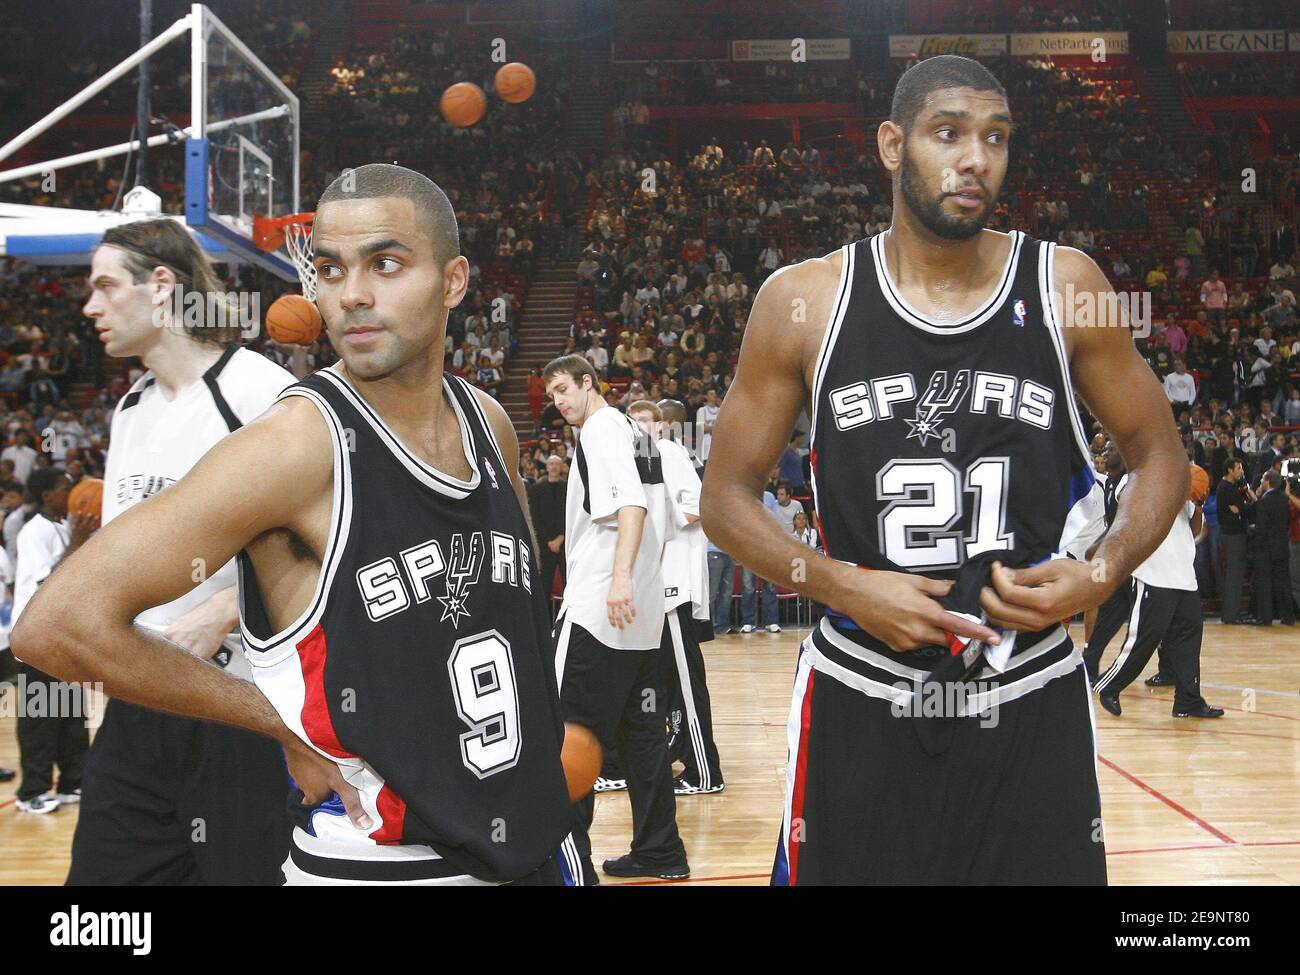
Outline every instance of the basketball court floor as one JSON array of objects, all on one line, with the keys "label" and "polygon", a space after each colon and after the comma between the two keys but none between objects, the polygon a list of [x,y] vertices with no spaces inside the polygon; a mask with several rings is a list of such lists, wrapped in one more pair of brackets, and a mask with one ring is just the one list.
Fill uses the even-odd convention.
[{"label": "basketball court floor", "polygon": [[[1172,689],[1151,690],[1136,682],[1122,696],[1123,716],[1117,719],[1097,707],[1098,759],[1111,884],[1214,884],[1278,885],[1300,883],[1300,628],[1225,627],[1207,623],[1202,661],[1204,697],[1228,712],[1219,720],[1174,719],[1170,714]],[[718,742],[727,786],[722,794],[678,798],[678,821],[689,852],[693,884],[766,884],[778,833],[786,758],[785,725],[798,642],[806,631],[787,630],[781,634],[730,635],[705,645]],[[78,807],[70,805],[43,817],[14,809],[15,782],[0,786],[0,884],[59,884],[65,876]],[[631,829],[627,794],[599,795],[592,839],[595,862],[626,852]],[[12,702],[6,702],[0,722],[0,766],[19,766]],[[1104,660],[1108,663],[1118,646],[1116,639]],[[670,885],[650,880],[631,883]]]}]

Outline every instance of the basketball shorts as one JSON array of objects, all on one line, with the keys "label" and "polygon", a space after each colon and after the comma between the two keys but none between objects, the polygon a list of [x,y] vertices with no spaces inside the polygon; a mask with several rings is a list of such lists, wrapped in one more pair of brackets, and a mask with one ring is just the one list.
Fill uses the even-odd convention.
[{"label": "basketball shorts", "polygon": [[290,781],[280,744],[250,731],[150,710],[112,699],[88,755],[68,885],[277,885],[291,829],[285,806]]},{"label": "basketball shorts", "polygon": [[783,827],[773,871],[773,884],[1105,884],[1106,878],[1091,699],[1080,653],[1061,626],[1036,634],[1018,634],[1014,651],[1000,674],[987,665],[961,684],[926,683],[927,670],[912,666],[916,658],[868,650],[824,621],[801,645],[788,728],[789,758]]}]

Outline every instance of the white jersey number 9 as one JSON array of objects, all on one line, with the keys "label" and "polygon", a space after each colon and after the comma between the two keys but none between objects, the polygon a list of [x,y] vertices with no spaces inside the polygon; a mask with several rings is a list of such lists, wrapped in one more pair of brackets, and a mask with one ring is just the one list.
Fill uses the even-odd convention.
[{"label": "white jersey number 9", "polygon": [[521,749],[518,699],[509,644],[493,629],[457,641],[447,662],[457,711],[462,721],[472,729],[459,736],[464,765],[481,780],[512,767],[518,762]]}]

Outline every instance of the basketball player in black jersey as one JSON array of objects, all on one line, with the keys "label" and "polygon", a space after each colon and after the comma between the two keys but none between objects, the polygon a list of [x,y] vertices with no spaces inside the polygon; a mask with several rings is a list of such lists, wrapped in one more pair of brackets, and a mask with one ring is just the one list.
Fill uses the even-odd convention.
[{"label": "basketball player in black jersey", "polygon": [[[314,233],[317,303],[342,362],[293,385],[266,413],[214,446],[180,482],[117,517],[48,579],[11,635],[18,655],[69,679],[102,681],[107,694],[136,704],[248,728],[278,740],[303,798],[284,873],[290,883],[456,884],[560,881],[552,855],[569,829],[569,803],[559,754],[563,732],[551,659],[549,616],[539,584],[513,429],[501,406],[442,370],[446,317],[467,291],[469,266],[460,253],[454,212],[445,194],[425,176],[397,166],[370,165],[345,173],[327,189],[318,206]],[[190,590],[194,564],[221,565],[240,555],[241,623],[257,685],[234,679],[130,623],[139,612]]]},{"label": "basketball player in black jersey", "polygon": [[[1103,304],[1097,327],[1073,327],[1051,294],[1104,296],[1110,287],[1092,260],[1076,250],[985,229],[1007,170],[1013,125],[1004,90],[987,69],[971,59],[939,55],[905,71],[877,136],[880,158],[894,180],[891,230],[775,273],[763,285],[749,318],[736,375],[717,422],[703,489],[702,514],[707,534],[738,561],[829,606],[826,618],[802,646],[792,712],[784,826],[773,883],[1100,883],[1106,881],[1090,705],[1081,659],[1060,621],[1099,603],[1159,544],[1188,492],[1188,469],[1165,399],[1124,326]],[[1119,446],[1133,480],[1093,565],[1061,558],[1071,509],[1098,488],[1073,399],[1076,389]],[[762,507],[761,492],[802,408],[813,418],[811,450],[815,507],[827,556],[811,554]],[[940,664],[946,677],[955,663],[972,697],[931,717],[922,698]]]}]

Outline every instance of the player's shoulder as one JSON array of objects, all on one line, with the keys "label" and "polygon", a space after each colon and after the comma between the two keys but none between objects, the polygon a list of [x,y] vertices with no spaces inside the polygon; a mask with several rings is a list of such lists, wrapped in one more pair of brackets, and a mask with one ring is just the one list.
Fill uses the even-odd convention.
[{"label": "player's shoulder", "polygon": [[451,376],[451,383],[462,382],[473,400],[477,405],[502,451],[507,452],[512,446],[517,449],[518,437],[508,413],[498,400],[485,391],[464,381],[459,377]]},{"label": "player's shoulder", "polygon": [[245,347],[239,347],[235,351],[223,375],[250,390],[263,393],[270,392],[276,395],[297,381],[291,372],[262,354]]},{"label": "player's shoulder", "polygon": [[759,289],[759,296],[766,296],[769,300],[821,294],[828,289],[834,290],[840,279],[844,263],[844,250],[840,248],[826,255],[811,258],[781,267],[772,273]]},{"label": "player's shoulder", "polygon": [[662,456],[683,465],[694,467],[690,453],[685,446],[669,438],[660,438],[656,444],[657,448]]},{"label": "player's shoulder", "polygon": [[1099,278],[1104,282],[1105,276],[1095,261],[1083,251],[1073,247],[1057,244],[1052,250],[1053,272],[1057,283],[1071,282],[1075,283],[1094,282]]},{"label": "player's shoulder", "polygon": [[[282,474],[293,482],[306,484],[332,475],[336,445],[332,428],[314,399],[291,394],[273,402],[262,412],[220,441],[214,449],[238,458],[236,463],[243,469]],[[347,449],[344,442],[338,449]]]}]

